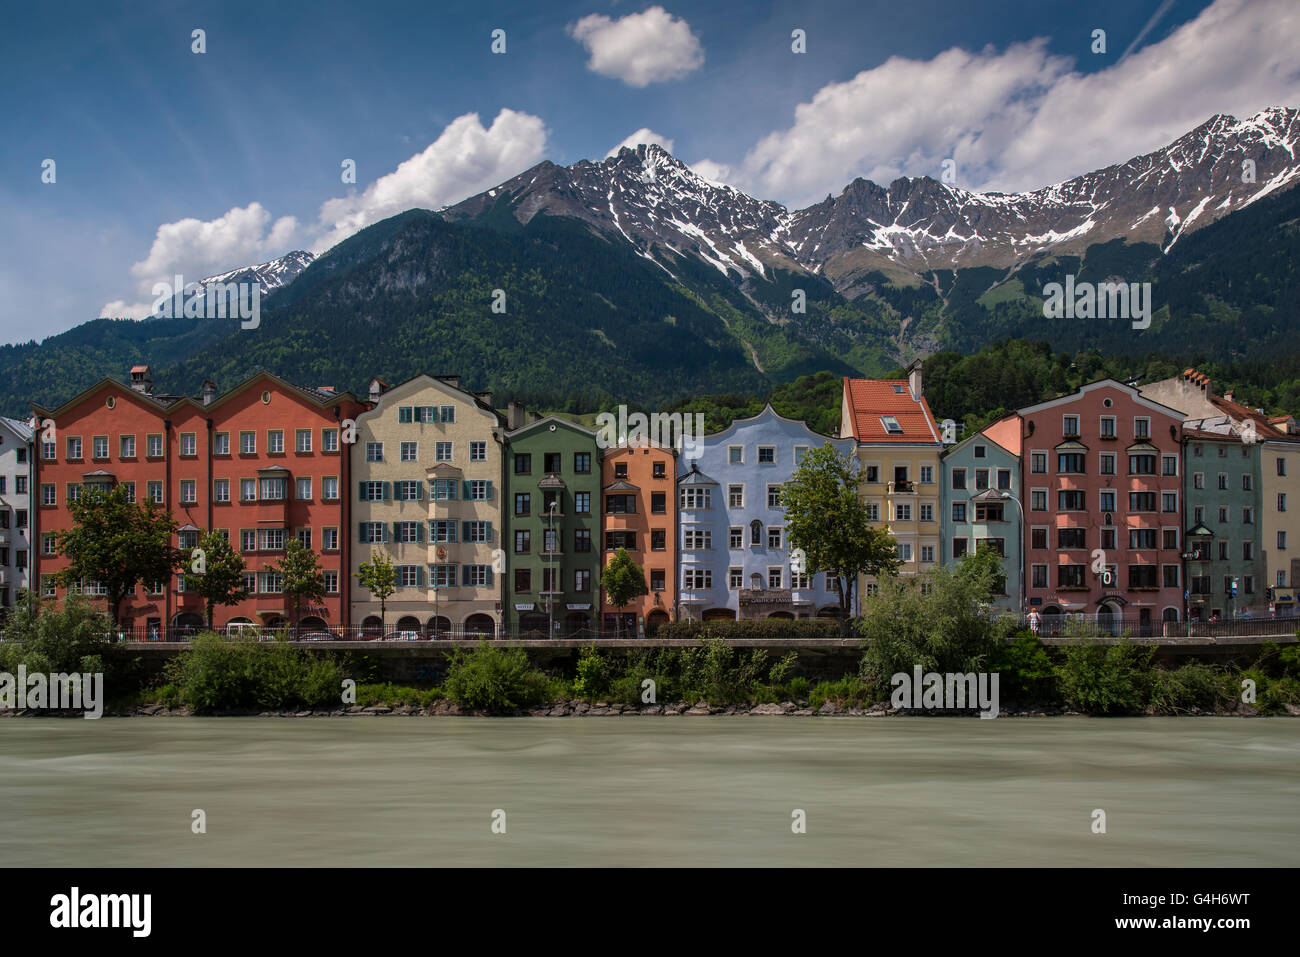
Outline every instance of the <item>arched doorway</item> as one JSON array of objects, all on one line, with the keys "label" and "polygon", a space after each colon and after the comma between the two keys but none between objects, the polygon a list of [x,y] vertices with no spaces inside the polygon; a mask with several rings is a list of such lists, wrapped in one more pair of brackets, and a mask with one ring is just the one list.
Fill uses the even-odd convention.
[{"label": "arched doorway", "polygon": [[1107,634],[1113,636],[1119,634],[1120,628],[1120,617],[1119,610],[1110,603],[1104,603],[1099,606],[1096,617],[1097,628],[1099,633]]},{"label": "arched doorway", "polygon": [[778,612],[773,612],[768,615],[768,619],[794,620],[794,616],[792,613],[783,611],[776,611]]},{"label": "arched doorway", "polygon": [[1040,634],[1047,635],[1058,635],[1062,632],[1063,616],[1060,606],[1048,605],[1041,612]]},{"label": "arched doorway", "polygon": [[419,619],[414,616],[407,615],[399,618],[395,630],[404,633],[414,633],[418,635],[421,630]]},{"label": "arched doorway", "polygon": [[382,632],[382,621],[378,616],[370,615],[365,618],[362,623],[362,629],[363,637],[374,637],[379,636]]},{"label": "arched doorway", "polygon": [[309,616],[304,618],[300,621],[299,630],[301,633],[316,632],[324,632],[329,630],[327,623],[318,616]]},{"label": "arched doorway", "polygon": [[174,616],[172,624],[172,636],[178,640],[186,640],[206,627],[206,623],[202,615],[194,612],[183,612]]},{"label": "arched doorway", "polygon": [[648,637],[653,636],[661,625],[668,622],[670,619],[666,611],[660,610],[653,610],[646,616],[646,633]]},{"label": "arched doorway", "polygon": [[465,620],[464,629],[467,636],[484,637],[494,637],[496,630],[496,623],[490,615],[483,613],[477,613],[470,616]]},{"label": "arched doorway", "polygon": [[426,634],[428,638],[433,639],[447,638],[451,635],[452,627],[450,620],[443,616],[436,616],[429,619],[426,626]]}]

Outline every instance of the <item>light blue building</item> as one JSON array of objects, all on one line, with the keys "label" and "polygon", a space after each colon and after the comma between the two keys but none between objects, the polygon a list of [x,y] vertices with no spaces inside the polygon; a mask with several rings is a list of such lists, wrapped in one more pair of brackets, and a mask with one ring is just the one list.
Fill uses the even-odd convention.
[{"label": "light blue building", "polygon": [[992,439],[988,432],[993,431],[1007,444],[1019,446],[1019,419],[1013,415],[1004,418],[946,450],[942,457],[942,564],[953,565],[963,556],[981,547],[990,547],[1002,554],[1005,573],[1004,593],[992,603],[997,607],[1018,613],[1023,609],[1023,525],[1020,456]]},{"label": "light blue building", "polygon": [[854,441],[828,437],[810,430],[805,423],[780,416],[768,405],[758,416],[734,421],[727,429],[701,438],[701,455],[695,459],[680,456],[678,486],[680,517],[679,563],[681,619],[712,619],[803,618],[838,614],[839,600],[833,588],[826,589],[826,574],[798,574],[791,569],[783,509],[777,504],[779,488],[792,477],[798,463],[809,449],[829,443],[846,455],[853,451]]}]

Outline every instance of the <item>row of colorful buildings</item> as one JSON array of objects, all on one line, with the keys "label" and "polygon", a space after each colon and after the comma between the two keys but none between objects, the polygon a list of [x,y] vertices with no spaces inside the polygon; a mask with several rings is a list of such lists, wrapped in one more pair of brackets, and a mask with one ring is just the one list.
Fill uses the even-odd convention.
[{"label": "row of colorful buildings", "polygon": [[[57,408],[34,407],[30,423],[0,418],[0,601],[7,606],[21,586],[58,597],[56,533],[72,525],[68,504],[87,487],[125,485],[133,498],[161,502],[179,523],[176,546],[191,548],[209,528],[224,533],[246,561],[247,600],[217,609],[218,625],[283,625],[291,613],[275,568],[292,536],[319,554],[326,597],[303,611],[303,629],[563,635],[598,629],[640,633],[677,619],[836,616],[840,602],[832,582],[793,563],[778,493],[809,449],[828,443],[860,460],[863,503],[897,541],[902,575],[915,575],[984,547],[1004,556],[1000,607],[1147,627],[1192,617],[1284,613],[1295,607],[1300,527],[1291,528],[1290,483],[1300,481],[1300,432],[1291,418],[1271,418],[1218,395],[1196,371],[1138,388],[1108,379],[1005,416],[972,436],[935,419],[924,396],[920,364],[901,380],[844,379],[839,435],[824,436],[768,409],[700,439],[692,457],[672,448],[610,444],[568,418],[532,415],[515,402],[496,410],[491,394],[463,389],[457,376],[420,375],[393,388],[375,378],[367,395],[299,387],[264,371],[222,394],[208,381],[197,397],[156,393],[148,367],[133,367],[128,384],[107,378]],[[143,585],[128,601],[122,617],[137,628],[200,627],[204,606],[180,576]],[[617,609],[601,594],[601,570],[621,547],[645,570],[647,595]],[[381,619],[380,604],[360,583],[359,567],[379,548],[392,556],[398,583]],[[871,595],[878,583],[864,578],[858,593]],[[99,594],[97,582],[82,582],[82,593]]]}]

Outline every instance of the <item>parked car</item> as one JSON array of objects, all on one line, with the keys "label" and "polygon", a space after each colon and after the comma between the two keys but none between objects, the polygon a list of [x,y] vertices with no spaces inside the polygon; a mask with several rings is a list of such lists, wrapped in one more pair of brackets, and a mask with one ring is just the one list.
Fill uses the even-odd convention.
[{"label": "parked car", "polygon": [[384,635],[380,640],[389,641],[417,641],[422,639],[420,633],[416,631],[407,630],[392,632]]},{"label": "parked car", "polygon": [[338,636],[330,632],[321,632],[312,632],[299,635],[298,640],[303,641],[335,641],[340,640]]}]

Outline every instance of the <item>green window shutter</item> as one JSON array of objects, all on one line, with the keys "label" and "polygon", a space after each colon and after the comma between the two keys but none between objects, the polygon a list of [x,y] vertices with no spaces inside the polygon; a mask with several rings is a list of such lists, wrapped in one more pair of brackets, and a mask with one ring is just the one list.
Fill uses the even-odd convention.
[{"label": "green window shutter", "polygon": [[463,487],[462,491],[463,497],[467,501],[470,497],[470,483],[467,479],[463,483]]},{"label": "green window shutter", "polygon": [[493,488],[492,481],[488,480],[486,484],[486,494],[485,498],[490,501],[493,497]]},{"label": "green window shutter", "polygon": [[486,582],[486,587],[492,587],[493,583],[493,570],[491,565],[485,566]]},{"label": "green window shutter", "polygon": [[366,542],[366,523],[363,522],[358,524],[358,541],[363,543]]},{"label": "green window shutter", "polygon": [[367,501],[367,489],[366,482],[358,482],[358,501]]},{"label": "green window shutter", "polygon": [[423,524],[417,523],[417,542],[425,543],[425,529]]},{"label": "green window shutter", "polygon": [[421,502],[424,498],[424,483],[421,481],[416,481],[416,500]]},{"label": "green window shutter", "polygon": [[391,482],[385,480],[382,484],[382,500],[387,501],[391,499]]},{"label": "green window shutter", "polygon": [[392,531],[393,541],[400,542],[401,538],[400,522],[392,522]]},{"label": "green window shutter", "polygon": [[462,521],[462,536],[464,541],[470,541],[471,538],[470,521]]},{"label": "green window shutter", "polygon": [[425,568],[422,566],[416,566],[416,579],[418,587],[425,587],[426,581]]},{"label": "green window shutter", "polygon": [[487,523],[486,536],[486,540],[489,544],[494,541],[493,534],[493,523],[490,521]]},{"label": "green window shutter", "polygon": [[388,529],[387,525],[381,522],[380,524],[382,539],[381,539],[383,543],[389,543]]}]

